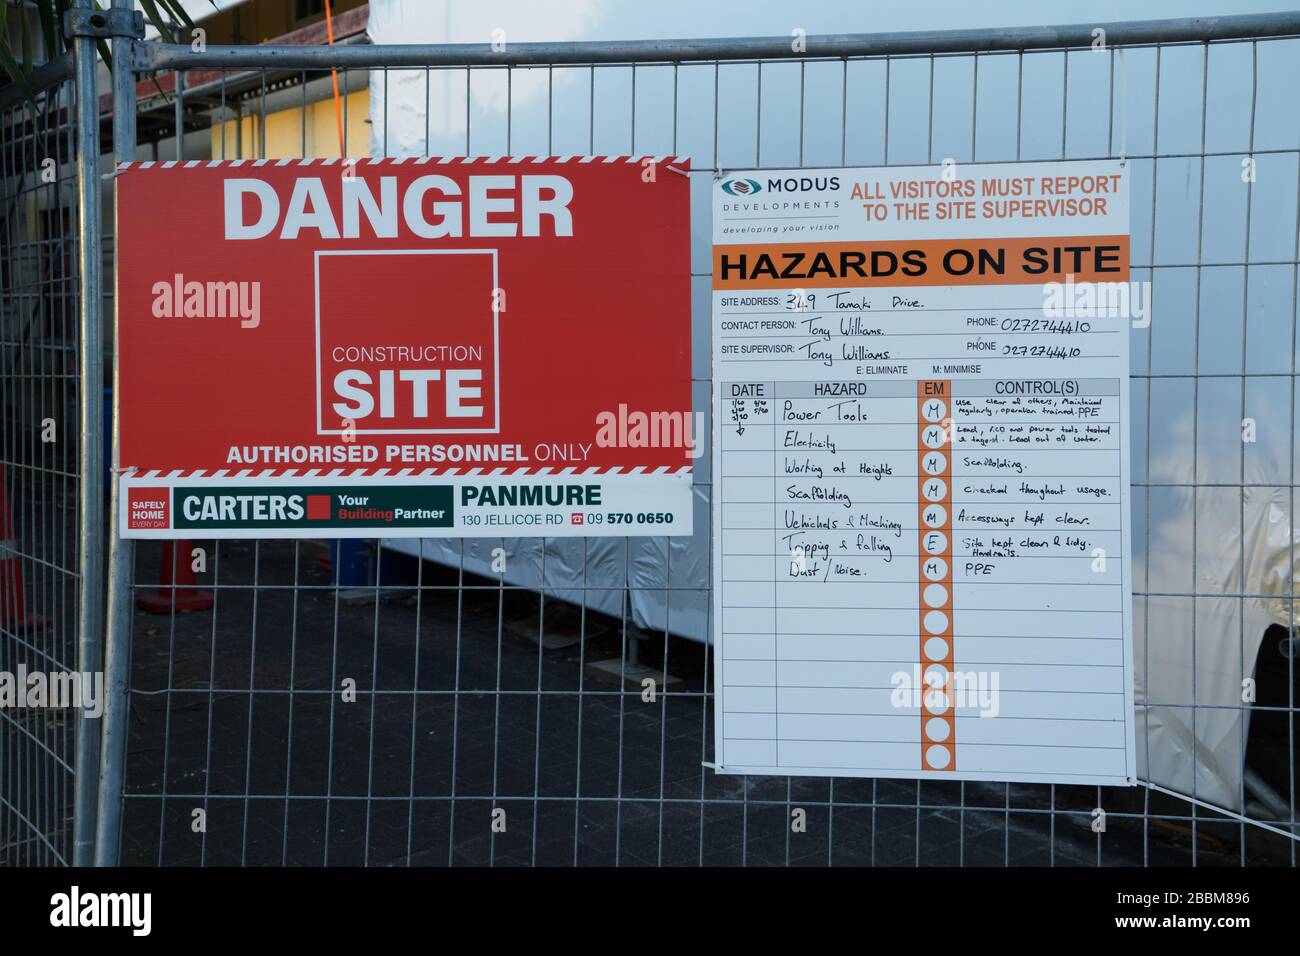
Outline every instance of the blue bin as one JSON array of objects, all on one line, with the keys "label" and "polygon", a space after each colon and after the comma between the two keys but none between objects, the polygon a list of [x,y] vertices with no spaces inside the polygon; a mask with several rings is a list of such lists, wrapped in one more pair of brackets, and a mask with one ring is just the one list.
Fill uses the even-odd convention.
[{"label": "blue bin", "polygon": [[339,588],[355,588],[368,587],[373,584],[371,577],[371,542],[366,539],[338,539],[331,542],[331,558],[333,573],[333,583]]}]

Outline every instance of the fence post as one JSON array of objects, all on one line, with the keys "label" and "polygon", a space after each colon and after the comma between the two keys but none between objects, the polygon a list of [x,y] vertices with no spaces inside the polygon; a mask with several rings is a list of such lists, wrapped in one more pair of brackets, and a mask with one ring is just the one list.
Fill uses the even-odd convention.
[{"label": "fence post", "polygon": [[[129,691],[132,611],[131,590],[134,561],[134,542],[120,538],[120,466],[119,367],[118,330],[121,319],[119,298],[114,299],[113,395],[111,499],[105,647],[105,703],[99,773],[98,813],[94,862],[98,866],[117,866],[119,861],[125,763],[129,725]],[[133,38],[116,34],[112,39],[112,118],[114,163],[133,161],[136,145],[136,116],[135,77],[130,65]],[[114,276],[119,259],[116,212],[114,216]],[[113,10],[132,10],[132,0],[113,0]]]},{"label": "fence post", "polygon": [[[102,461],[103,389],[101,220],[99,189],[100,136],[96,76],[97,54],[95,39],[78,29],[73,37],[76,99],[76,164],[79,208],[78,239],[80,353],[78,358],[80,408],[78,565],[80,581],[77,669],[86,675],[101,671],[103,622],[103,465]],[[83,709],[77,709],[76,733],[73,864],[82,867],[92,863],[98,783],[99,718],[89,718]],[[92,10],[93,0],[76,0],[76,11]]]}]

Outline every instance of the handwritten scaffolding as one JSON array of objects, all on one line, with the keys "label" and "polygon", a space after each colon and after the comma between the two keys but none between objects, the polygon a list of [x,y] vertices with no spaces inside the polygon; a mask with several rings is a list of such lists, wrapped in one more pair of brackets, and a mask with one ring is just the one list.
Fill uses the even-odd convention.
[{"label": "handwritten scaffolding", "polygon": [[[715,186],[713,292],[715,676],[717,762],[720,772],[1126,784],[1134,781],[1129,545],[1128,336],[1140,294],[1128,287],[1127,171],[1117,162],[968,167],[962,218],[938,217],[923,197],[951,193],[934,167],[824,171],[748,171],[722,176]],[[1018,204],[983,199],[1004,194],[1010,182],[1021,182]],[[873,211],[867,197],[905,197]]]}]

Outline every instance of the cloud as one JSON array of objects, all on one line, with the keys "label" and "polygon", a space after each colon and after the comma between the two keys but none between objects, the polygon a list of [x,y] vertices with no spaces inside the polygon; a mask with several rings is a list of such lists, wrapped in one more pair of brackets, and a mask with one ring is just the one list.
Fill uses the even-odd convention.
[{"label": "cloud", "polygon": [[[607,0],[549,0],[545,3],[522,4],[508,0],[467,3],[431,2],[427,0],[371,0],[369,34],[375,44],[497,43],[530,42],[560,42],[583,38],[606,16]],[[386,79],[382,70],[371,72],[372,155],[382,155],[385,147],[384,126],[387,122],[386,148],[389,155],[417,155],[437,141],[459,140],[466,133],[465,71],[389,70]],[[505,70],[475,70],[470,94],[471,112],[505,114],[508,107],[518,110],[545,96],[547,88],[547,70],[512,70],[508,88]]]}]

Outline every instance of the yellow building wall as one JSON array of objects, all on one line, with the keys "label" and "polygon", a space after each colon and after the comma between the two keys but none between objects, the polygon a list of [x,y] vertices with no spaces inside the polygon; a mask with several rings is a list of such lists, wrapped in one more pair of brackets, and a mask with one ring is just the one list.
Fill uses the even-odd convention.
[{"label": "yellow building wall", "polygon": [[[306,105],[305,154],[304,147],[303,108],[292,108],[269,114],[266,118],[266,156],[260,154],[262,118],[259,113],[246,114],[237,124],[234,120],[211,126],[211,158],[218,159],[334,158],[339,156],[337,124],[333,96]],[[347,156],[355,158],[370,156],[369,92],[364,89],[349,94],[340,105],[344,110]],[[222,143],[224,131],[224,155]]]}]

